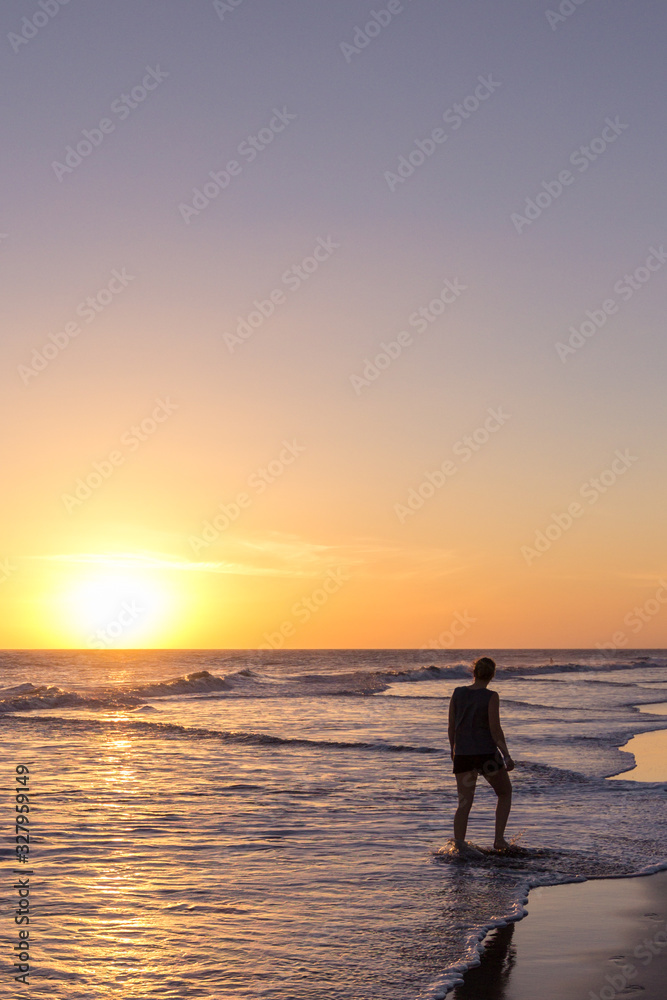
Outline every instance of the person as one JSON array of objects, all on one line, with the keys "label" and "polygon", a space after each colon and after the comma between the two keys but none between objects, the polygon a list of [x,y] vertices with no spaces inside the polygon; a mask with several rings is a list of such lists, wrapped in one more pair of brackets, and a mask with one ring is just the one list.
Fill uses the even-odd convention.
[{"label": "person", "polygon": [[494,849],[503,850],[510,846],[503,836],[511,807],[512,788],[508,773],[515,766],[510,756],[500,722],[498,693],[487,688],[495,673],[496,664],[490,657],[483,657],[475,661],[473,668],[474,682],[470,685],[455,688],[449,706],[449,738],[458,794],[458,806],[454,818],[454,840],[457,848],[464,848],[468,818],[474,799],[477,777],[481,773],[490,784],[497,796]]}]

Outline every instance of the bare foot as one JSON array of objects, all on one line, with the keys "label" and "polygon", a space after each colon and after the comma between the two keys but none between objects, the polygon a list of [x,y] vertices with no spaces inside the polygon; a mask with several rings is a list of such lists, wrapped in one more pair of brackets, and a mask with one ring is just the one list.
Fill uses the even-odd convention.
[{"label": "bare foot", "polygon": [[509,849],[511,845],[503,838],[499,840],[494,840],[494,850],[498,850],[497,851]]},{"label": "bare foot", "polygon": [[474,844],[465,840],[454,840],[455,849],[459,851],[462,855],[467,856],[481,857],[482,853]]}]

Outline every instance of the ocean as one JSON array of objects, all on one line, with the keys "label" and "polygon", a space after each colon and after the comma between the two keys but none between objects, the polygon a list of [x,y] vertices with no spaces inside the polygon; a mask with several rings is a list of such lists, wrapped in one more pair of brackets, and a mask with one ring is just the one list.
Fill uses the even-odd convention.
[{"label": "ocean", "polygon": [[[486,930],[523,916],[528,890],[564,882],[635,875],[667,867],[666,784],[606,779],[633,767],[633,756],[618,748],[635,734],[667,727],[667,715],[642,713],[641,706],[667,701],[667,651],[485,650],[496,660],[502,724],[516,768],[511,774],[515,796],[506,834],[521,849],[515,856],[492,853],[494,793],[480,778],[466,837],[482,848],[479,857],[463,860],[448,849],[456,797],[447,736],[448,701],[454,686],[469,683],[469,662],[482,652],[389,650],[271,651],[57,651],[0,653],[0,718],[4,941],[0,996],[15,996],[29,989],[13,982],[18,878],[29,871],[30,997],[75,1000],[169,998],[296,1000],[431,1000],[444,994],[476,960]],[[21,863],[14,852],[15,792],[29,794],[29,859]],[[17,770],[30,781],[16,785]]]}]

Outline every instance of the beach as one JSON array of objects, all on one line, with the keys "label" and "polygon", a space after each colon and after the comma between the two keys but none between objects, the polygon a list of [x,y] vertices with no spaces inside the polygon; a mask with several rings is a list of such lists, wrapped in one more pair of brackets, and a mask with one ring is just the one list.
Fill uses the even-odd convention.
[{"label": "beach", "polygon": [[[612,1000],[639,992],[644,1000],[664,1000],[667,977],[667,869],[641,878],[601,879],[574,884],[534,889],[529,893],[526,918],[493,930],[484,938],[481,964],[465,973],[464,982],[450,993],[451,1000],[532,1000],[539,982],[540,1000]],[[628,771],[610,776],[608,780],[667,782],[667,730],[643,733],[629,740],[622,748],[635,756],[636,765]],[[667,714],[667,702],[643,706],[641,711],[657,715]]]},{"label": "beach", "polygon": [[254,0],[3,0],[5,155],[0,240],[5,281],[0,558],[0,916],[0,1000],[629,1000],[666,1000],[667,928],[667,569],[664,564],[665,291],[667,239],[661,220],[665,3],[552,3]]},{"label": "beach", "polygon": [[637,878],[599,880],[532,890],[527,904],[528,916],[517,922],[495,930],[486,936],[481,964],[467,973],[464,982],[449,994],[451,1000],[586,1000],[606,1000],[640,994],[643,1000],[664,1000],[667,977],[667,870]]},{"label": "beach", "polygon": [[[663,730],[645,732],[635,736],[622,746],[622,750],[632,753],[635,758],[636,764],[630,771],[610,776],[610,780],[630,780],[648,782],[667,782],[667,732]],[[647,706],[651,709],[658,708],[662,711],[649,712],[646,708],[647,714],[661,715],[664,719],[667,715],[667,704],[658,706]]]},{"label": "beach", "polygon": [[[555,989],[553,1000],[610,1000],[605,980],[664,917],[659,905],[645,895],[664,885],[664,876],[650,874],[667,863],[664,815],[666,773],[654,781],[635,780],[646,764],[661,758],[667,715],[639,710],[664,704],[667,691],[667,654],[624,651],[610,664],[596,650],[489,650],[500,665],[493,686],[500,692],[501,718],[515,766],[508,836],[514,853],[492,851],[495,796],[483,780],[479,782],[466,836],[480,850],[464,858],[449,848],[457,793],[447,739],[447,704],[455,687],[469,682],[471,652],[419,650],[10,651],[0,654],[0,749],[8,762],[0,806],[14,815],[15,795],[29,796],[29,865],[18,861],[18,871],[30,872],[30,996],[36,1000],[108,1000],[109,997],[179,997],[180,1000],[436,1000],[453,988],[469,989],[465,973],[479,961],[479,945],[491,931],[485,964],[468,975],[480,977],[496,952],[499,963],[488,978],[490,998],[553,998],[541,989],[548,977]],[[647,999],[660,956],[645,967],[636,962]],[[8,913],[21,889],[6,887],[1,904]],[[0,955],[0,973],[8,981],[13,971]],[[8,868],[13,851],[8,843],[0,851]]]}]

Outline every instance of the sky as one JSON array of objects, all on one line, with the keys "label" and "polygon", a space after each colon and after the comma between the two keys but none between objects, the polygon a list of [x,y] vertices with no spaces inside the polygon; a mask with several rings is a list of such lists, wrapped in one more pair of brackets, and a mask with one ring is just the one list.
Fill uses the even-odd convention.
[{"label": "sky", "polygon": [[113,0],[5,0],[0,11],[0,73],[4,103],[0,248],[3,277],[0,646],[7,648],[434,648],[566,647],[645,648],[666,646],[664,317],[667,227],[664,193],[665,6],[658,0],[602,1],[359,0]]}]

